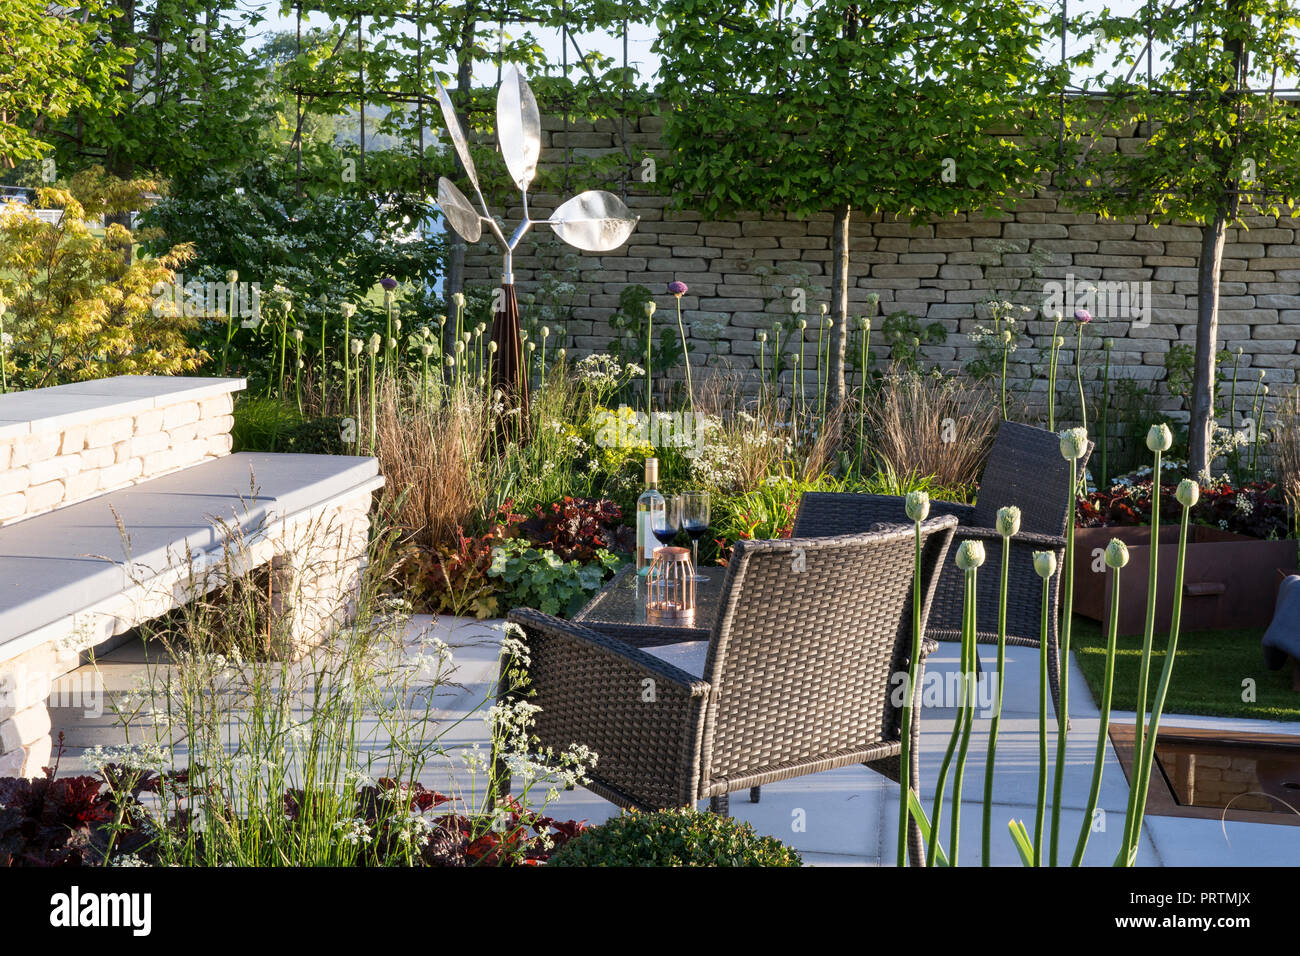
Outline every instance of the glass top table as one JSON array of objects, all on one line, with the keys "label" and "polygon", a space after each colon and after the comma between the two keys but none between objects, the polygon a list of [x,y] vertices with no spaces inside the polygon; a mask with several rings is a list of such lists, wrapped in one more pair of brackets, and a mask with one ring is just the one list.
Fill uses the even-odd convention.
[{"label": "glass top table", "polygon": [[678,623],[647,620],[644,604],[645,594],[644,580],[638,581],[635,565],[630,565],[618,573],[572,620],[583,623],[639,646],[651,646],[709,639],[719,611],[726,568],[722,567],[709,568],[704,573],[709,580],[696,582],[696,608],[693,623]]}]

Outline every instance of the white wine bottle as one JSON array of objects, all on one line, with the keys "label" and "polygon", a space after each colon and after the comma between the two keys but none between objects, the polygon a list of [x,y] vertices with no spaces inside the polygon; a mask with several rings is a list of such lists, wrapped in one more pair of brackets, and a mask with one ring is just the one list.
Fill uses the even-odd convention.
[{"label": "white wine bottle", "polygon": [[637,500],[636,545],[636,563],[638,578],[647,572],[655,550],[659,544],[653,532],[653,524],[656,519],[661,520],[665,510],[665,499],[658,490],[658,459],[652,457],[645,460],[645,473],[646,489]]}]

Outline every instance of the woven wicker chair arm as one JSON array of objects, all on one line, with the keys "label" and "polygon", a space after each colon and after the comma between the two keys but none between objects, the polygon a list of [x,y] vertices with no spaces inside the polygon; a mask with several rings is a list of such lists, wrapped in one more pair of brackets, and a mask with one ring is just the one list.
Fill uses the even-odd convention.
[{"label": "woven wicker chair arm", "polygon": [[[905,507],[905,497],[892,495],[874,494],[856,496],[875,513],[876,520],[881,522],[911,524],[911,519],[906,516]],[[936,500],[931,500],[929,516],[933,518],[949,515],[957,517],[960,522],[970,520],[974,512],[974,505]]]},{"label": "woven wicker chair arm", "polygon": [[562,620],[529,608],[521,608],[510,612],[508,620],[523,627],[544,632],[566,649],[566,655],[579,660],[584,658],[599,659],[607,666],[611,664],[637,678],[650,677],[659,682],[664,682],[689,697],[705,697],[710,689],[708,683],[616,637],[602,633],[586,625]]},{"label": "woven wicker chair arm", "polygon": [[681,626],[656,626],[649,624],[629,624],[595,620],[585,620],[578,623],[583,627],[636,648],[664,646],[685,641],[708,640],[711,632],[706,628],[685,628]]},{"label": "woven wicker chair arm", "polygon": [[[1057,536],[1031,532],[1021,532],[1012,537],[1012,545],[1033,546],[1039,549],[1052,550],[1064,548],[1067,540],[1062,536]],[[975,539],[980,540],[996,540],[1001,538],[1001,534],[996,529],[968,526],[959,526],[954,535],[955,540]]]}]

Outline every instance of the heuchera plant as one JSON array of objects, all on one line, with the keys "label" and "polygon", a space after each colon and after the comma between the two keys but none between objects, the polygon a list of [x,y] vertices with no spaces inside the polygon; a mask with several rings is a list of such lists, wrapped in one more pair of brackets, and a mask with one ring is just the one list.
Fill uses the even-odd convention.
[{"label": "heuchera plant", "polygon": [[[1225,479],[1221,483],[1202,489],[1201,497],[1191,512],[1191,522],[1263,539],[1286,538],[1289,533],[1287,508],[1280,490],[1273,482],[1248,482],[1235,485]],[[1150,525],[1152,516],[1152,482],[1148,479],[1123,485],[1116,484],[1108,490],[1094,492],[1078,499],[1077,522],[1082,527]],[[1161,505],[1174,507],[1176,483],[1165,483],[1162,488]]]}]

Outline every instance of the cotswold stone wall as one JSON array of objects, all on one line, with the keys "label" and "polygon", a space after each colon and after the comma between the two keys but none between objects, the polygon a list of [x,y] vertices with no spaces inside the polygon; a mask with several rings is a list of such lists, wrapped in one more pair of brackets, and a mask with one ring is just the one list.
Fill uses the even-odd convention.
[{"label": "cotswold stone wall", "polygon": [[[1194,343],[1199,228],[1134,219],[1114,222],[1061,210],[1054,199],[1023,199],[1014,214],[990,218],[961,215],[920,226],[859,216],[851,229],[851,310],[866,315],[869,294],[879,294],[878,316],[902,310],[946,329],[946,341],[921,348],[925,361],[952,369],[980,358],[971,334],[990,324],[984,303],[991,298],[1039,303],[1050,283],[1105,284],[1084,341],[1084,375],[1097,389],[1105,339],[1112,339],[1112,378],[1133,378],[1155,393],[1162,408],[1177,412],[1179,404],[1161,384],[1171,343]],[[607,322],[626,286],[641,283],[653,291],[660,308],[656,321],[673,320],[674,303],[665,285],[679,279],[691,288],[682,303],[695,366],[758,371],[761,331],[768,331],[766,364],[770,369],[773,321],[791,317],[796,289],[805,290],[809,340],[805,364],[813,370],[819,303],[830,301],[831,215],[788,220],[781,214],[754,210],[720,222],[668,208],[669,198],[634,189],[627,203],[642,218],[627,245],[608,255],[579,255],[569,268],[557,268],[555,250],[527,239],[514,265],[520,293],[537,292],[547,277],[575,284],[566,345],[574,355],[605,350],[616,335]],[[1300,361],[1300,219],[1254,216],[1228,234],[1222,278],[1220,347],[1241,351],[1237,409],[1247,415],[1261,369],[1275,403],[1294,381]],[[616,123],[571,124],[566,135],[559,119],[545,119],[543,165],[563,162],[566,141],[574,163],[622,149],[623,138]],[[1046,393],[1045,358],[1054,325],[1036,310],[1022,328],[1009,373],[1023,382],[1021,394],[1040,404]],[[486,241],[469,250],[465,281],[492,285],[499,281],[500,257]],[[658,145],[662,120],[650,117],[628,127],[627,143],[656,157],[660,170],[671,159]],[[1067,320],[1058,386],[1064,402],[1071,402],[1077,331]],[[870,345],[877,364],[889,362],[891,345],[876,331]],[[541,217],[556,205],[554,197],[537,196],[531,207]],[[1101,148],[1132,150],[1140,141],[1112,137]],[[506,216],[513,222],[523,210],[512,206]]]},{"label": "cotswold stone wall", "polygon": [[[235,385],[216,384],[205,390],[197,387],[170,397],[111,403],[105,398],[105,408],[59,414],[45,414],[28,421],[0,421],[0,525],[11,524],[102,493],[135,484],[231,452],[232,389],[243,387],[242,382]],[[59,402],[59,388],[41,390],[56,395],[50,402]],[[0,401],[0,416],[11,414]],[[33,395],[19,392],[15,398]]]}]

